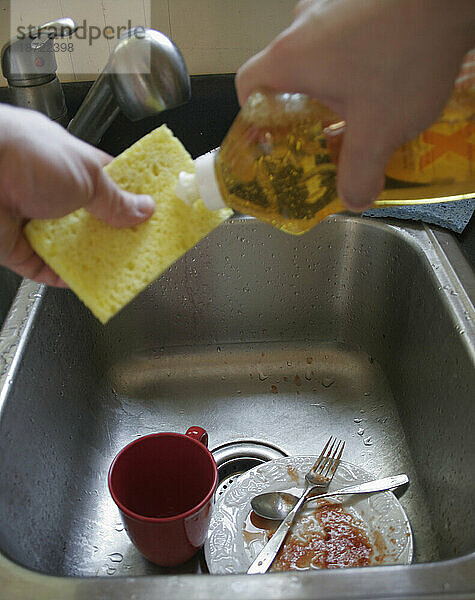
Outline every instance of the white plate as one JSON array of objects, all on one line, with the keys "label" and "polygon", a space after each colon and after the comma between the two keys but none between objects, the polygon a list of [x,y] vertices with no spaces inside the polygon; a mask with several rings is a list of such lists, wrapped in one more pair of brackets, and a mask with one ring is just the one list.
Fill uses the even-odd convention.
[{"label": "white plate", "polygon": [[[245,573],[267,541],[267,534],[263,531],[256,533],[242,533],[251,510],[250,501],[257,494],[270,491],[287,490],[298,493],[297,488],[304,489],[304,477],[316,460],[316,456],[281,457],[267,462],[244,473],[216,500],[204,548],[206,561],[211,574]],[[374,550],[371,564],[407,564],[411,562],[413,553],[413,540],[409,521],[401,505],[393,493],[389,491],[365,496],[356,495],[336,497],[328,500],[341,502],[345,509],[365,532]],[[371,474],[355,465],[342,460],[330,486],[329,491],[375,479]],[[299,534],[298,528],[309,522],[317,505],[315,501],[309,501],[301,511],[300,516],[290,532]],[[313,529],[317,522],[314,518]]]}]

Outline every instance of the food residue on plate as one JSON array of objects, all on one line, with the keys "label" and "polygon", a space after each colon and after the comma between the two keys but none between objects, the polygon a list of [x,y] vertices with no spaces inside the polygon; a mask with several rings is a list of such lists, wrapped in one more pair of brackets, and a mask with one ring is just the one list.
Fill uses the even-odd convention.
[{"label": "food residue on plate", "polygon": [[[381,563],[386,549],[384,541],[379,534],[371,543],[362,521],[339,503],[323,501],[317,507],[302,514],[285,541],[274,562],[272,570],[277,571],[331,568],[358,567]],[[259,517],[252,510],[243,525],[243,536],[247,544],[259,539],[265,542],[272,537],[280,523]]]},{"label": "food residue on plate", "polygon": [[300,480],[299,473],[296,469],[297,468],[290,466],[292,465],[287,465],[287,472],[289,476],[290,480],[298,484]]}]

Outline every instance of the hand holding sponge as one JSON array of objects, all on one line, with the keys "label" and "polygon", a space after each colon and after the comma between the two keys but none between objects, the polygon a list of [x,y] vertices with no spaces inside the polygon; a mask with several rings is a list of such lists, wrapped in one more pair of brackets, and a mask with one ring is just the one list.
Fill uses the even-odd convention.
[{"label": "hand holding sponge", "polygon": [[31,220],[23,231],[32,247],[71,288],[101,322],[105,323],[181,256],[232,214],[232,209],[209,211],[199,199],[191,207],[176,197],[174,192],[178,176],[181,171],[193,172],[194,166],[191,157],[179,141],[166,126],[163,125],[141,139],[108,164],[104,170],[120,187],[136,194],[149,194],[156,202],[155,214],[146,222],[128,229],[116,229],[90,215],[86,210],[80,209],[60,219]]}]

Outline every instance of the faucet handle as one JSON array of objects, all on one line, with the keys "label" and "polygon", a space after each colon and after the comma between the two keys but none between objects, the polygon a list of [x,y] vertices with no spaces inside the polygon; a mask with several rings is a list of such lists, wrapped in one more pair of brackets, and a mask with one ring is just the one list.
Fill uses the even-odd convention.
[{"label": "faucet handle", "polygon": [[74,20],[68,17],[48,22],[36,28],[30,30],[28,36],[33,39],[34,38],[44,39],[45,36],[41,34],[47,33],[46,34],[48,38],[64,37],[68,37],[77,31],[78,27]]},{"label": "faucet handle", "polygon": [[36,28],[29,29],[28,32],[21,32],[4,45],[1,58],[2,70],[10,85],[36,85],[52,79],[56,74],[57,65],[55,55],[53,41],[55,37],[66,37],[71,35],[77,30],[77,26],[72,18],[63,18],[48,22]]}]

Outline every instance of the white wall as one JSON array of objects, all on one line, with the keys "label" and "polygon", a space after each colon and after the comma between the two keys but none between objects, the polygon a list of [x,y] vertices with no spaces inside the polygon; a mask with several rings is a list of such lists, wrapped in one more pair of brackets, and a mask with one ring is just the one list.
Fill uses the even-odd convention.
[{"label": "white wall", "polygon": [[[130,17],[134,25],[145,24],[161,31],[170,37],[181,50],[191,74],[234,72],[248,58],[265,46],[274,36],[291,22],[295,0],[40,0],[0,0],[0,48],[10,37],[10,22],[13,17],[16,25],[34,25],[67,16],[74,18],[80,24],[85,18],[88,24],[100,26],[109,25],[125,25]],[[73,39],[74,52],[57,52],[57,58],[60,78],[64,81],[92,79],[103,69],[114,41],[102,38],[89,45],[86,40]],[[6,81],[0,75],[0,85],[6,85]]]}]

